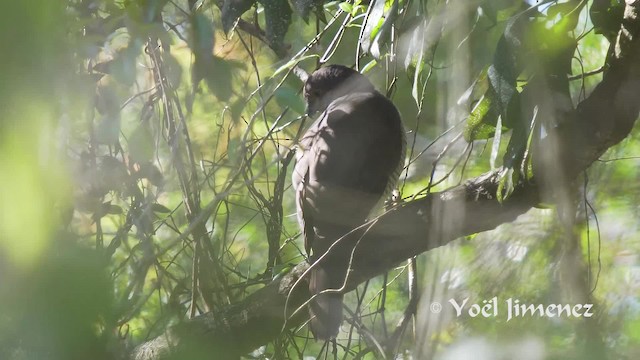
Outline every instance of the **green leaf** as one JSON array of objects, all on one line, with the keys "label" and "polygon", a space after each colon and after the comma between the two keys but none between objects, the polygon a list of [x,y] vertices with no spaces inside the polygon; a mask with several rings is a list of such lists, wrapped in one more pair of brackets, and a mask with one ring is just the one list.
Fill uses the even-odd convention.
[{"label": "green leaf", "polygon": [[129,143],[129,155],[134,162],[141,163],[150,161],[153,157],[155,151],[155,147],[152,134],[149,126],[145,124],[140,124],[133,132],[129,138],[128,145]]},{"label": "green leaf", "polygon": [[106,156],[101,159],[98,175],[100,184],[100,187],[106,191],[122,191],[129,178],[129,175],[125,164],[114,157],[110,156]]},{"label": "green leaf", "polygon": [[394,22],[398,14],[398,6],[399,0],[374,0],[375,2],[371,5],[372,9],[370,12],[361,36],[359,40],[359,44],[364,52],[371,54],[374,58],[378,59],[382,56],[381,49],[389,40],[389,36]]},{"label": "green leaf", "polygon": [[138,54],[138,47],[131,42],[127,47],[120,49],[112,60],[95,65],[94,68],[99,71],[107,74],[111,74],[118,82],[126,86],[131,86],[135,82],[136,76],[136,61]]},{"label": "green leaf", "polygon": [[482,14],[488,18],[492,24],[496,24],[497,22],[497,17],[498,9],[496,9],[493,5],[493,1],[488,1],[479,6],[482,10]]},{"label": "green leaf", "polygon": [[171,213],[171,210],[168,208],[158,203],[152,203],[151,206],[152,211],[158,213]]},{"label": "green leaf", "polygon": [[198,12],[193,17],[191,22],[192,30],[192,40],[190,46],[196,58],[204,58],[213,56],[214,42],[214,30],[212,22],[207,16],[200,12]]},{"label": "green leaf", "polygon": [[496,194],[498,202],[502,203],[513,193],[514,189],[514,185],[517,181],[519,172],[516,171],[512,168],[505,168],[501,174],[501,176]]},{"label": "green leaf", "polygon": [[550,20],[554,20],[558,19],[557,23],[552,28],[555,33],[565,33],[572,30],[577,26],[582,8],[586,5],[586,1],[576,0],[572,0],[564,3],[557,3],[550,6],[547,10],[547,16]]},{"label": "green leaf", "polygon": [[496,106],[497,111],[502,115],[508,125],[509,116],[508,109],[512,98],[517,91],[516,88],[516,80],[515,76],[508,75],[499,71],[493,63],[489,68],[487,75],[492,88],[488,89],[491,93],[490,97],[496,101],[492,105]]},{"label": "green leaf", "polygon": [[154,165],[150,161],[145,163],[138,163],[139,169],[135,174],[136,178],[140,179],[144,178],[148,180],[153,185],[158,186],[162,186],[164,183],[164,178],[160,170]]},{"label": "green leaf", "polygon": [[287,274],[295,267],[293,264],[287,263],[285,264],[279,264],[274,266],[273,269],[272,273],[274,274],[273,276],[273,280],[279,279]]},{"label": "green leaf", "polygon": [[194,1],[193,0],[189,1],[189,4],[193,3],[192,7],[191,5],[190,8],[190,9],[192,12],[197,10],[201,8],[204,5],[205,1],[206,0],[198,0]]},{"label": "green leaf", "polygon": [[517,93],[516,86],[517,77],[523,70],[526,63],[523,59],[529,60],[529,49],[526,35],[528,31],[531,20],[526,12],[513,17],[508,23],[503,34],[498,42],[493,61],[487,72],[490,85],[490,89],[495,97],[497,110],[502,117],[505,126],[510,127],[511,119],[508,111],[513,96]]},{"label": "green leaf", "polygon": [[531,125],[532,117],[528,114],[523,114],[520,105],[520,95],[516,96],[510,105],[510,112],[511,116],[509,125],[507,126],[513,129],[507,148],[503,157],[503,164],[509,168],[520,169],[523,158],[527,145],[530,123]]},{"label": "green leaf", "polygon": [[480,5],[481,10],[482,8],[483,15],[487,17],[491,24],[496,24],[500,20],[498,14],[503,10],[515,7],[521,8],[524,6],[529,6],[524,1],[502,0],[483,0]]},{"label": "green leaf", "polygon": [[292,59],[283,65],[278,68],[273,74],[272,77],[274,77],[279,74],[283,72],[287,71],[303,61],[312,58],[316,58],[320,57],[316,54],[312,54],[310,55],[306,55],[298,58]]},{"label": "green leaf", "polygon": [[122,208],[116,205],[112,205],[110,200],[106,202],[102,203],[99,207],[96,208],[93,215],[93,219],[97,221],[99,219],[109,214],[115,215],[119,215],[124,213]]},{"label": "green leaf", "polygon": [[[636,307],[635,314],[630,311],[633,315],[630,315],[630,318],[625,322],[624,329],[625,334],[632,342],[636,344],[640,343],[640,315],[637,310],[637,304]],[[628,295],[631,301],[636,301],[632,295]],[[627,305],[630,307],[632,305]]]},{"label": "green leaf", "polygon": [[486,94],[489,87],[489,83],[487,77],[487,72],[485,68],[477,75],[474,81],[470,87],[461,95],[457,102],[457,105],[462,107],[466,111],[470,111],[470,106],[473,105],[475,106],[482,98]]},{"label": "green leaf", "polygon": [[109,204],[107,211],[108,214],[119,215],[119,214],[123,214],[123,209],[120,207],[116,205]]},{"label": "green leaf", "polygon": [[493,137],[493,141],[490,158],[490,163],[491,169],[496,169],[496,160],[498,156],[501,141],[502,129],[502,122],[501,117],[498,117],[494,135]]},{"label": "green leaf", "polygon": [[497,121],[498,114],[494,109],[492,97],[485,95],[476,104],[466,122],[464,132],[463,130],[463,135],[466,141],[470,142],[474,140],[487,139],[494,135],[495,131],[495,125]]},{"label": "green leaf", "polygon": [[101,114],[112,114],[112,115],[120,113],[120,99],[117,92],[117,84],[114,82],[103,82],[98,84],[96,91],[96,96],[95,107],[97,111]]},{"label": "green leaf", "polygon": [[168,81],[174,89],[179,88],[182,76],[182,67],[177,60],[173,55],[167,52],[163,52],[162,56],[164,67],[164,72],[167,76]]},{"label": "green leaf", "polygon": [[221,10],[221,15],[223,30],[225,34],[229,32],[237,19],[248,10],[256,3],[256,0],[224,0],[223,6]]},{"label": "green leaf", "polygon": [[101,116],[99,121],[95,129],[95,139],[97,143],[107,145],[113,145],[119,140],[121,121],[120,112],[109,112]]},{"label": "green leaf", "polygon": [[426,27],[426,20],[421,20],[411,31],[411,36],[407,42],[408,44],[404,61],[404,65],[407,72],[412,78],[412,96],[417,106],[420,107],[420,103],[422,96],[421,90],[424,88],[424,81],[427,81],[421,75],[426,67],[424,63],[424,57],[426,49],[425,39]]},{"label": "green leaf", "polygon": [[[230,84],[226,81],[219,86],[215,86],[216,81],[211,79],[219,77],[214,73],[218,67],[214,64],[215,58],[213,54],[214,44],[214,29],[211,20],[201,12],[197,12],[191,19],[191,36],[190,46],[193,52],[195,60],[192,69],[192,85],[195,90],[202,80],[206,78],[209,87],[220,100],[226,101],[230,96]],[[230,75],[228,73],[224,73],[222,77]],[[215,91],[221,91],[217,94]]]},{"label": "green leaf", "polygon": [[235,61],[227,60],[214,56],[213,56],[205,74],[205,79],[208,86],[212,93],[221,101],[228,101],[233,93],[233,76],[235,70],[243,67],[242,63]]},{"label": "green leaf", "polygon": [[287,0],[260,0],[264,8],[265,22],[265,33],[270,46],[275,49],[282,49],[285,36],[291,23],[291,19],[292,11]]},{"label": "green leaf", "polygon": [[292,110],[299,114],[305,114],[305,103],[297,93],[297,91],[287,86],[282,86],[276,90],[274,95],[277,103],[282,107],[288,107]]},{"label": "green leaf", "polygon": [[352,4],[347,2],[340,2],[339,5],[340,9],[349,14],[352,14],[354,8]]},{"label": "green leaf", "polygon": [[159,20],[160,15],[164,7],[168,2],[168,0],[146,0],[141,2],[143,5],[143,21],[147,23],[151,23],[151,22]]},{"label": "green leaf", "polygon": [[363,74],[365,74],[375,67],[377,64],[377,60],[374,59],[372,60],[362,67],[361,72]]},{"label": "green leaf", "polygon": [[407,46],[406,50],[406,54],[404,58],[404,68],[410,72],[409,68],[415,68],[417,62],[424,56],[426,26],[427,24],[426,20],[416,16],[407,21],[414,23],[412,27],[407,27],[412,29],[405,32],[410,35],[406,41]]},{"label": "green leaf", "polygon": [[618,31],[622,22],[624,12],[625,2],[622,0],[594,0],[590,9],[590,14],[591,20],[594,26],[594,32],[597,34],[602,34],[611,40],[611,39],[615,37]]}]

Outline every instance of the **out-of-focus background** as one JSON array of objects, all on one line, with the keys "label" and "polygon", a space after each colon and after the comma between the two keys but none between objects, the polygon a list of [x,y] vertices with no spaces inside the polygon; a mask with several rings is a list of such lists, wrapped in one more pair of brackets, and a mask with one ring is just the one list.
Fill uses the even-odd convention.
[{"label": "out-of-focus background", "polygon": [[[307,124],[296,65],[310,72],[323,62],[354,65],[400,108],[407,132],[409,151],[399,187],[405,200],[442,190],[501,166],[505,168],[502,196],[507,200],[515,184],[536,175],[528,160],[530,140],[552,126],[589,95],[603,77],[610,42],[615,39],[622,17],[623,1],[390,0],[352,1],[290,0],[65,0],[2,1],[0,20],[0,359],[123,359],[138,345],[189,319],[233,305],[306,259],[294,214],[294,195],[290,187],[291,158],[286,156]],[[557,203],[543,204],[495,230],[468,236],[424,254],[372,280],[347,295],[348,317],[329,356],[344,359],[603,359],[636,359],[640,354],[640,135],[636,128],[565,189],[571,200],[563,208],[572,221],[558,215]],[[509,297],[527,304],[593,303],[594,318],[527,316],[507,320],[505,307],[497,317],[457,316],[448,299],[478,303],[497,297],[502,306]],[[323,358],[328,351],[302,325],[274,335],[245,357],[258,359]],[[433,303],[442,303],[442,311],[434,311]]]}]

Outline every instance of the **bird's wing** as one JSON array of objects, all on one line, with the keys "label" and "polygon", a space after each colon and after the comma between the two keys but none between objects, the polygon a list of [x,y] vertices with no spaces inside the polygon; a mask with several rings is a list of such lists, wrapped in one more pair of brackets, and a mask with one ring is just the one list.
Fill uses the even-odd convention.
[{"label": "bird's wing", "polygon": [[306,184],[308,184],[309,178],[309,171],[307,171],[297,191],[297,200],[298,202],[297,207],[300,212],[300,220],[304,241],[304,245],[307,255],[311,255],[311,251],[315,237],[314,224],[312,212],[308,201],[307,200],[307,189]]},{"label": "bird's wing", "polygon": [[334,101],[309,129],[304,135],[300,142],[293,178],[297,198],[298,220],[305,237],[305,248],[308,254],[312,248],[316,254],[323,252],[338,238],[363,223],[370,212],[379,202],[396,170],[403,146],[400,138],[394,139],[402,130],[396,130],[393,126],[401,126],[398,113],[390,102],[379,93],[355,93]]},{"label": "bird's wing", "polygon": [[345,188],[379,196],[385,192],[391,176],[395,173],[401,159],[403,148],[403,131],[399,114],[391,102],[379,93],[354,93],[335,100],[324,114],[324,130],[316,141],[316,160],[311,166],[311,181],[316,179],[323,183],[329,183],[345,187]]},{"label": "bird's wing", "polygon": [[309,130],[305,133],[296,149],[296,164],[292,176],[292,184],[296,192],[296,201],[297,219],[303,235],[305,251],[310,257],[312,248],[315,237],[313,210],[310,205],[308,195],[310,172],[310,163],[314,161],[310,151],[314,142],[314,135],[317,131],[319,124],[320,118],[312,124]]}]

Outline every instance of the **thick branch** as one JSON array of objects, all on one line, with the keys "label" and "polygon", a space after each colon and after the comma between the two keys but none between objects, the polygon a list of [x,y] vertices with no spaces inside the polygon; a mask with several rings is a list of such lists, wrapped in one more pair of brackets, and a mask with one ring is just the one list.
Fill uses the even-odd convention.
[{"label": "thick branch", "polygon": [[[468,181],[461,185],[405,204],[381,217],[366,230],[362,229],[351,237],[352,242],[358,241],[346,289],[351,290],[362,282],[388,270],[406,259],[445,244],[459,237],[492,229],[503,223],[512,221],[538,203],[544,181],[520,185],[502,204],[495,199],[500,178],[499,171],[493,171]],[[277,337],[281,330],[299,325],[307,316],[305,310],[285,323],[285,303],[289,315],[309,299],[306,283],[301,282],[294,288],[295,283],[309,265],[301,264],[290,273],[257,291],[243,301],[217,313],[205,314],[166,331],[164,335],[141,345],[133,351],[131,358],[141,360],[178,358],[232,358],[245,354]],[[612,146],[624,139],[630,132],[640,110],[640,68],[633,63],[638,62],[638,1],[627,0],[625,19],[608,69],[601,82],[587,99],[580,103],[576,110],[561,122],[555,132],[541,141],[541,148],[549,147],[557,150],[556,159],[562,166],[566,179],[573,179]]]}]

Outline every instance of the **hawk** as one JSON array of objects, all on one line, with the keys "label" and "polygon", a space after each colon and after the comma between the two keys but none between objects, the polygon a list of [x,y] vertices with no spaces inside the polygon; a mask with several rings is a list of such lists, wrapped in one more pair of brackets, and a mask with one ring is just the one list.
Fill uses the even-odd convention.
[{"label": "hawk", "polygon": [[365,76],[350,68],[339,65],[331,65],[319,69],[310,75],[305,84],[304,93],[309,115],[321,113],[299,141],[292,181],[296,194],[297,215],[304,238],[305,248],[312,264],[309,281],[309,290],[313,297],[309,305],[311,331],[316,339],[326,340],[336,338],[342,319],[343,295],[341,291],[347,275],[354,242],[347,240],[346,234],[363,224],[373,209],[395,186],[403,166],[406,140],[399,112],[390,100],[378,92]]}]

